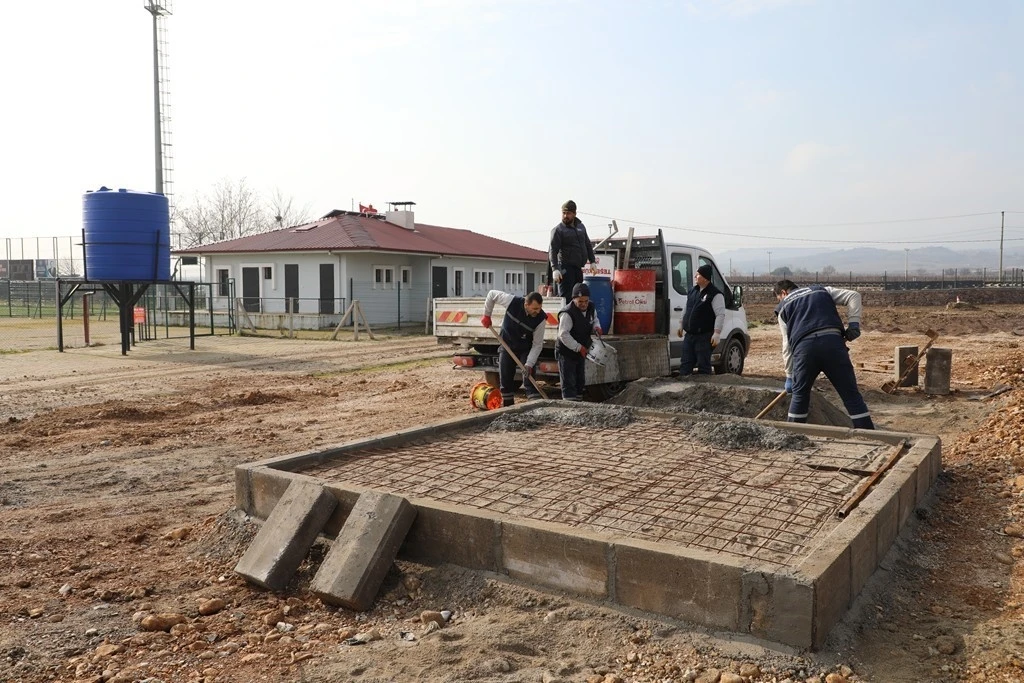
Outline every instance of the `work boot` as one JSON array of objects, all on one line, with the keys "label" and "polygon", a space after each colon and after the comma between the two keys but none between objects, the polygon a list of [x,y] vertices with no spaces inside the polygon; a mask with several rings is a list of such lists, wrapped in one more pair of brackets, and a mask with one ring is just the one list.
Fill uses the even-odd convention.
[{"label": "work boot", "polygon": [[870,416],[866,416],[864,417],[860,417],[852,420],[853,427],[859,429],[873,430],[876,429]]}]

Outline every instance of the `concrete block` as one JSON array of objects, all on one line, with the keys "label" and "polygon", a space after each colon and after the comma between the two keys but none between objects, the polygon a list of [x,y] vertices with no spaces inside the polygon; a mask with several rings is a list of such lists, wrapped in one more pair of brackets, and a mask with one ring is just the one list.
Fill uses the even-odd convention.
[{"label": "concrete block", "polygon": [[908,460],[900,460],[889,473],[899,485],[899,493],[898,534],[906,525],[917,506],[917,469],[914,463]]},{"label": "concrete block", "polygon": [[[899,383],[897,386],[904,387],[916,387],[919,383],[918,357],[919,346],[895,346],[894,373],[894,381]],[[901,382],[900,379],[909,369],[910,371],[906,378]]]},{"label": "concrete block", "polygon": [[827,543],[809,564],[800,567],[802,573],[806,573],[813,583],[814,591],[813,624],[813,646],[816,650],[821,647],[832,628],[841,618],[851,603],[851,576],[852,554],[850,548],[844,544],[837,546]]},{"label": "concrete block", "polygon": [[502,566],[511,577],[542,586],[570,592],[584,596],[605,599],[608,595],[609,574],[607,557],[609,550],[607,543],[581,534],[578,530],[567,530],[563,532],[537,523],[513,521],[502,521],[501,529]]},{"label": "concrete block", "polygon": [[933,476],[935,470],[934,463],[936,446],[934,442],[925,441],[914,443],[907,456],[916,464],[916,506],[921,507],[934,481]]},{"label": "concrete block", "polygon": [[460,509],[431,501],[416,505],[418,512],[400,551],[402,557],[422,564],[434,565],[451,562],[463,568],[500,572],[501,539],[501,525],[497,517],[485,515],[478,509]]},{"label": "concrete block", "polygon": [[946,395],[950,393],[950,384],[952,349],[931,347],[926,354],[926,366],[924,388],[924,393],[934,395]]},{"label": "concrete block", "polygon": [[895,540],[899,530],[899,503],[898,490],[893,490],[891,495],[883,499],[877,510],[876,519],[876,554],[879,562],[884,557]]},{"label": "concrete block", "polygon": [[851,573],[850,598],[851,602],[859,594],[878,566],[879,558],[877,551],[877,527],[875,517],[865,513],[859,514],[855,511],[849,519],[859,523],[859,530],[850,542]]},{"label": "concrete block", "polygon": [[935,439],[930,452],[930,475],[931,483],[934,484],[943,470],[941,444],[941,440],[937,438]]},{"label": "concrete block", "polygon": [[378,591],[397,554],[416,515],[416,510],[405,498],[380,492],[368,491],[361,494],[310,585],[310,590],[326,603],[364,612],[372,606]]},{"label": "concrete block", "polygon": [[618,544],[614,545],[614,581],[616,601],[621,604],[706,626],[734,631],[739,630],[739,607],[737,599],[741,592],[744,571],[738,566],[731,566],[722,562],[728,558],[697,551],[688,551],[684,554],[671,552],[642,544]]},{"label": "concrete block", "polygon": [[292,481],[301,480],[310,481],[303,477],[289,473],[276,471],[268,468],[252,468],[248,473],[250,487],[248,493],[248,507],[245,511],[253,516],[264,520],[268,519]]},{"label": "concrete block", "polygon": [[333,495],[317,483],[297,478],[291,482],[245,553],[235,567],[235,571],[250,581],[274,591],[282,590],[300,565],[337,503]]},{"label": "concrete block", "polygon": [[814,609],[814,586],[805,579],[791,576],[748,571],[743,577],[741,608],[742,627],[754,636],[800,648],[813,647]]}]

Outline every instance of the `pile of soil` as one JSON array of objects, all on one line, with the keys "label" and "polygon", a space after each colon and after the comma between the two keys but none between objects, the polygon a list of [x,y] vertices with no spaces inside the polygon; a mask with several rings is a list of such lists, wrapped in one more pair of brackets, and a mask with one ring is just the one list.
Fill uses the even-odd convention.
[{"label": "pile of soil", "polygon": [[[621,392],[605,403],[669,412],[699,415],[728,415],[753,419],[779,395],[778,382],[728,375],[694,379],[643,379],[631,383]],[[830,402],[826,390],[812,392],[808,423],[821,425],[848,427],[853,426],[845,411]],[[787,420],[789,401],[784,398],[761,419],[783,421]]]}]

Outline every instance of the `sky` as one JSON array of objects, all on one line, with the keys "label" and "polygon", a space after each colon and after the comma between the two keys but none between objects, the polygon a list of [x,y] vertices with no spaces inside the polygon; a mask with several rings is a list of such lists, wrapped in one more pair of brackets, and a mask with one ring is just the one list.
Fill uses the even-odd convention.
[{"label": "sky", "polygon": [[[269,197],[276,190],[317,216],[363,203],[383,209],[389,201],[415,201],[417,222],[467,229],[543,250],[565,199],[575,200],[592,237],[605,236],[611,221],[642,236],[663,227],[666,238],[712,249],[876,246],[901,250],[932,245],[997,249],[1004,210],[1006,246],[1024,246],[1024,49],[1024,4],[1018,0],[616,0],[293,0],[287,3],[175,0],[167,25],[174,201],[181,205],[207,194],[219,182],[241,181]],[[10,5],[0,26],[0,177],[4,208],[0,239],[80,235],[82,194],[104,185],[142,191],[154,189],[152,19],[143,0],[54,0]]]}]

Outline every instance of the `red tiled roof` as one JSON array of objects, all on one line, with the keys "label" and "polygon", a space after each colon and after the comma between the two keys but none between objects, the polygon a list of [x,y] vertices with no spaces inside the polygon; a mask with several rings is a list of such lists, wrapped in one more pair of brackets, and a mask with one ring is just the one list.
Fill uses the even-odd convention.
[{"label": "red tiled roof", "polygon": [[508,260],[546,262],[546,252],[465,230],[416,223],[413,231],[377,218],[348,214],[324,218],[298,226],[181,250],[174,250],[173,254],[216,254],[289,251],[352,251],[357,250],[388,251],[456,256],[498,258]]}]

